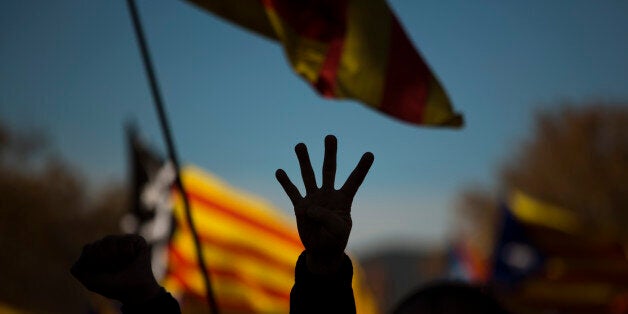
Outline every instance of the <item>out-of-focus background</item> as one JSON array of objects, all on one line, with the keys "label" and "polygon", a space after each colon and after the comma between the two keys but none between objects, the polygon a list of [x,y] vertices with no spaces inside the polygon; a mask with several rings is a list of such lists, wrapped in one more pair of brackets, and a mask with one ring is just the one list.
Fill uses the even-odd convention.
[{"label": "out-of-focus background", "polygon": [[[184,163],[196,165],[237,188],[266,200],[290,219],[291,204],[274,178],[274,171],[281,167],[298,183],[299,171],[292,147],[299,142],[307,143],[315,170],[322,165],[323,139],[328,133],[338,136],[338,181],[343,181],[366,150],[375,153],[375,164],[356,197],[352,211],[353,227],[348,249],[358,261],[378,309],[386,311],[418,285],[437,278],[454,278],[497,285],[505,303],[517,312],[579,313],[628,312],[628,266],[624,249],[628,241],[628,45],[628,4],[622,1],[512,2],[427,1],[389,0],[389,4],[449,95],[456,109],[465,114],[466,126],[458,130],[417,127],[401,123],[355,102],[323,99],[291,71],[280,45],[239,28],[180,0],[138,1],[180,155]],[[120,221],[132,204],[128,145],[124,125],[133,120],[146,144],[163,156],[165,151],[125,1],[1,1],[0,6],[0,249],[0,311],[83,313],[105,301],[90,295],[67,272],[84,243],[121,230]]]}]

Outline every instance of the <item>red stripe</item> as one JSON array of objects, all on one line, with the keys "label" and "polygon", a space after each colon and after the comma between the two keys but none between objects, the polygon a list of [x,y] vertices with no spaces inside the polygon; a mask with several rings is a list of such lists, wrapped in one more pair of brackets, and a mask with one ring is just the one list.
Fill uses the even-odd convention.
[{"label": "red stripe", "polygon": [[396,18],[390,11],[391,27],[389,50],[383,97],[379,109],[384,112],[397,118],[412,123],[421,123],[423,119],[423,113],[429,91],[429,85],[432,78],[429,70],[419,54],[410,41]]},{"label": "red stripe", "polygon": [[231,218],[256,229],[288,244],[293,245],[297,248],[302,249],[303,247],[299,238],[295,233],[290,233],[284,230],[281,230],[270,227],[262,222],[240,213],[230,208],[216,202],[200,194],[188,191],[188,196],[191,202],[196,202],[204,206],[199,208],[212,213],[217,213]]},{"label": "red stripe", "polygon": [[[290,265],[278,259],[273,256],[262,251],[257,250],[255,247],[248,246],[242,243],[216,238],[199,232],[199,238],[203,244],[205,244],[210,247],[210,249],[215,247],[243,257],[244,258],[256,261],[258,263],[278,271],[283,272],[292,276],[294,273],[294,265]],[[181,231],[189,232],[189,228],[185,227]]]},{"label": "red stripe", "polygon": [[186,294],[192,295],[198,298],[204,299],[203,298],[205,297],[199,293],[198,293],[191,288],[191,287],[183,277],[183,272],[170,271],[169,270],[168,275],[169,276],[173,279],[182,287]]},{"label": "red stripe", "polygon": [[338,38],[344,37],[346,26],[346,14],[347,0],[301,0],[297,1],[291,0],[262,0],[262,4],[266,7],[275,11],[290,28],[300,36],[326,43]]},{"label": "red stripe", "polygon": [[[266,295],[283,301],[288,302],[290,297],[289,292],[275,289],[258,282],[254,282],[244,277],[235,270],[231,269],[218,268],[210,265],[209,271],[212,278],[221,278],[228,279],[239,282],[247,286],[249,288],[261,292]],[[176,272],[188,272],[191,270],[197,270],[197,266],[195,262],[190,261],[183,256],[182,253],[172,246],[169,246],[169,254],[172,258],[171,262],[182,267]]]},{"label": "red stripe", "polygon": [[347,0],[302,0],[298,1],[290,0],[263,0],[262,3],[268,8],[273,9],[290,28],[301,37],[312,39],[324,43],[328,45],[324,62],[320,70],[317,81],[313,83],[315,89],[322,95],[326,97],[333,97],[335,93],[337,81],[337,70],[340,62],[347,25]]},{"label": "red stripe", "polygon": [[315,89],[322,95],[326,97],[334,97],[337,83],[337,73],[343,49],[344,37],[339,37],[334,39],[329,43],[325,60],[320,70],[318,79],[314,84]]}]

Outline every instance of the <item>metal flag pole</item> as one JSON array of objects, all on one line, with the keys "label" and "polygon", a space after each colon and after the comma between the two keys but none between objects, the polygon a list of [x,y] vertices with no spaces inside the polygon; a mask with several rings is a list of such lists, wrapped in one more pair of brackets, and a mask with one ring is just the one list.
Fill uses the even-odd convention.
[{"label": "metal flag pole", "polygon": [[187,222],[190,228],[194,242],[198,264],[201,271],[206,291],[206,297],[211,313],[219,313],[218,307],[211,284],[210,276],[206,266],[199,238],[194,223],[187,194],[180,176],[180,166],[175,148],[173,139],[164,108],[163,102],[145,38],[135,0],[127,0],[128,7],[132,20],[138,44],[149,83],[154,102],[158,115],[162,132],[166,142],[168,154],[172,162],[176,172],[175,183],[181,194],[184,206]]}]

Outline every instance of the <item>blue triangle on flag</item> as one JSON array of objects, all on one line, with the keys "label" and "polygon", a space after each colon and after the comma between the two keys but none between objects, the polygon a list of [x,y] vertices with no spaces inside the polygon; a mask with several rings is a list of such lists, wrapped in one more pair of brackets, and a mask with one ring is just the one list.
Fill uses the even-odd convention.
[{"label": "blue triangle on flag", "polygon": [[524,227],[517,219],[507,205],[503,204],[500,207],[502,214],[502,224],[499,230],[499,236],[494,253],[493,260],[494,264],[492,278],[495,282],[508,285],[514,285],[538,271],[542,266],[545,260],[545,257],[528,237]]}]

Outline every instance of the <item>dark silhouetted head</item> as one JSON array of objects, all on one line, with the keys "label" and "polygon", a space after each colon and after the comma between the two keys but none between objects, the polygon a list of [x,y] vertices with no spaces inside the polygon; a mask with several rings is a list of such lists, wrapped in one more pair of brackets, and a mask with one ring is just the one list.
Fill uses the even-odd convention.
[{"label": "dark silhouetted head", "polygon": [[499,304],[497,300],[482,288],[461,282],[437,282],[423,287],[417,290],[402,301],[393,312],[395,314],[412,314],[416,313],[435,314],[455,314],[470,313],[503,314],[507,313]]}]

